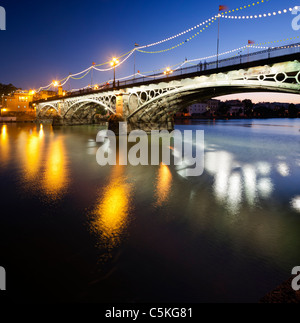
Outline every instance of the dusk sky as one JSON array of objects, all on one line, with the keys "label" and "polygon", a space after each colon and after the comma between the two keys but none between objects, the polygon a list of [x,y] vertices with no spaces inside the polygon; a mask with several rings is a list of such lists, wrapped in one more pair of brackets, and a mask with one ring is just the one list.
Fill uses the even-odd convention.
[{"label": "dusk sky", "polygon": [[[168,38],[188,29],[217,14],[219,5],[225,5],[231,10],[251,3],[251,8],[238,11],[237,15],[257,15],[281,10],[300,5],[299,1],[271,0],[252,6],[256,2],[243,0],[208,1],[172,0],[154,0],[150,1],[138,0],[127,1],[115,0],[58,1],[54,0],[50,2],[8,0],[0,3],[6,9],[7,31],[0,31],[1,50],[0,55],[0,83],[11,83],[24,89],[36,89],[50,83],[55,79],[60,80],[72,73],[77,73],[91,66],[93,62],[97,64],[106,62],[115,56],[119,57],[132,49],[136,43],[142,46]],[[293,31],[291,24],[295,16],[289,13],[260,19],[236,20],[221,19],[220,53],[246,45],[249,39],[258,43],[280,40],[300,36],[300,31]],[[146,73],[182,62],[186,59],[194,59],[216,54],[217,32],[217,23],[215,23],[197,37],[173,50],[158,54],[136,53],[136,70]],[[175,46],[196,33],[192,31],[182,36],[149,49],[151,51],[157,51]],[[134,74],[134,59],[132,55],[124,64],[117,69],[117,78]],[[269,98],[265,100],[300,102],[298,96],[279,96],[272,94],[268,96],[251,96],[254,101]],[[90,74],[80,81],[72,80],[65,85],[65,89],[76,89],[92,83]],[[94,83],[104,82],[112,78],[113,72],[93,72]],[[279,43],[283,45],[300,42],[300,38]]]}]

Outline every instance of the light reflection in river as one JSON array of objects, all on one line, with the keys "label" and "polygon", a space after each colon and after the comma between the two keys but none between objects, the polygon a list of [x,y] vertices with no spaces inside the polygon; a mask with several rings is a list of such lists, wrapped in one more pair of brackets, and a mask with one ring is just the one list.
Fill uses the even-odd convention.
[{"label": "light reflection in river", "polygon": [[23,141],[25,147],[24,154],[25,152],[24,159],[24,177],[27,182],[36,179],[36,176],[40,174],[41,160],[44,141],[43,143],[43,136],[37,130],[35,126],[32,131],[24,136]]},{"label": "light reflection in river", "polygon": [[[261,132],[248,127],[239,127],[220,126],[216,124],[205,126],[206,139],[205,172],[202,176],[194,178],[183,178],[176,167],[163,165],[144,167],[123,166],[101,167],[96,163],[97,146],[95,142],[98,127],[60,127],[53,129],[49,126],[40,127],[32,124],[0,126],[0,164],[1,202],[12,210],[1,226],[1,234],[7,243],[0,251],[6,253],[9,260],[17,269],[21,257],[25,259],[24,277],[39,284],[44,278],[53,276],[53,281],[61,280],[62,294],[71,299],[111,300],[132,301],[162,296],[162,301],[195,301],[199,294],[199,301],[218,300],[222,301],[246,299],[255,302],[278,281],[285,279],[299,257],[300,194],[298,182],[300,177],[299,133],[289,137],[276,135],[261,136]],[[44,294],[57,295],[56,285],[50,283]],[[50,208],[47,198],[58,202]],[[224,290],[220,295],[219,282],[223,284]],[[277,166],[284,163],[280,173]],[[38,185],[33,192],[31,185]],[[30,185],[24,186],[25,178]],[[108,260],[103,266],[102,259]],[[99,248],[95,248],[95,238]],[[86,281],[94,282],[87,286]]]},{"label": "light reflection in river", "polygon": [[110,250],[120,244],[124,231],[126,228],[129,220],[130,204],[132,189],[132,185],[127,182],[123,173],[124,171],[124,166],[119,166],[114,166],[109,182],[102,192],[93,216],[94,218],[91,223],[92,231],[100,236],[100,244],[105,246]]},{"label": "light reflection in river", "polygon": [[300,196],[296,196],[296,197],[292,199],[291,204],[292,208],[297,211],[300,212]]},{"label": "light reflection in river", "polygon": [[7,161],[9,157],[9,144],[8,140],[7,125],[2,125],[1,130],[1,134],[0,138],[1,140],[0,150],[1,154],[1,158],[0,162],[4,162],[3,163]]},{"label": "light reflection in river", "polygon": [[237,213],[243,201],[250,206],[255,206],[256,202],[259,197],[266,199],[270,197],[273,191],[273,184],[271,178],[267,176],[270,174],[272,167],[268,162],[259,162],[256,164],[252,165],[239,162],[232,153],[225,151],[209,151],[206,153],[205,168],[208,173],[214,176],[214,181],[213,188],[215,196],[218,202],[224,205],[230,213]]},{"label": "light reflection in river", "polygon": [[156,206],[162,206],[168,199],[170,194],[172,182],[172,175],[168,166],[161,163],[160,167],[159,167],[157,179],[156,190],[155,194],[157,199]]},{"label": "light reflection in river", "polygon": [[69,178],[68,165],[65,148],[62,138],[51,138],[48,149],[48,152],[46,156],[46,160],[44,173],[44,177],[42,180],[42,189],[50,199],[57,199],[61,197],[65,191],[69,183]]}]

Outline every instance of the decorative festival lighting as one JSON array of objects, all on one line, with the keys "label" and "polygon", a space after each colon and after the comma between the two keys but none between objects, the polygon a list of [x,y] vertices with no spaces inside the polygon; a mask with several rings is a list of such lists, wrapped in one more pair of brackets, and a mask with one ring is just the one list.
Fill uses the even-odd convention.
[{"label": "decorative festival lighting", "polygon": [[[133,49],[119,57],[115,59],[119,62],[112,65],[112,62],[107,62],[100,64],[94,64],[90,67],[78,73],[70,75],[59,81],[54,81],[58,83],[56,86],[57,88],[58,84],[63,87],[70,79],[78,80],[82,79],[90,73],[93,69],[100,72],[106,72],[116,68],[124,63],[137,51],[144,53],[154,54],[167,52],[175,49],[185,44],[186,44],[200,35],[212,25],[219,17],[223,18],[227,17],[233,17],[229,14],[256,6],[262,4],[269,2],[271,0],[263,0],[259,1],[217,14],[206,20],[196,25],[170,37],[164,39],[147,45],[137,47],[137,46]],[[195,30],[200,29],[195,34],[181,42],[169,48],[157,51],[147,51],[143,49],[155,46],[175,39],[186,34]],[[267,14],[256,15],[250,16],[234,16],[235,19],[250,19],[269,16],[273,15],[274,16],[278,14],[285,13],[293,9],[290,8]],[[51,88],[51,86],[55,86],[53,82],[48,85],[40,88],[37,92],[47,89]],[[102,69],[98,68],[99,66],[110,65],[110,67]],[[120,60],[121,58],[125,58],[121,61]]]},{"label": "decorative festival lighting", "polygon": [[280,15],[283,13],[285,14],[292,11],[293,10],[292,8],[288,8],[288,9],[279,10],[275,12],[270,13],[272,12],[261,14],[259,14],[247,16],[238,16],[223,14],[225,15],[220,15],[221,18],[228,19],[256,19],[267,18],[273,16]]}]

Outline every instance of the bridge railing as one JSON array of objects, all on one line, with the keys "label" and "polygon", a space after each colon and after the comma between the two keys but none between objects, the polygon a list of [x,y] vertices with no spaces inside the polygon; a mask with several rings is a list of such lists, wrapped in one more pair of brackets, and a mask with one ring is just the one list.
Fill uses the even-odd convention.
[{"label": "bridge railing", "polygon": [[[199,61],[199,63],[192,66],[181,68],[173,71],[172,76],[177,76],[194,73],[207,71],[216,69],[244,64],[257,61],[295,54],[300,52],[300,43],[296,43],[291,45],[285,46],[266,49],[260,51],[252,52],[247,53],[247,48],[245,54],[242,54],[242,51],[238,53],[234,56],[227,58],[218,60],[209,60]],[[128,80],[117,82],[116,86],[121,87],[128,86],[153,80],[167,79],[166,75],[160,73],[147,76],[144,76]],[[112,84],[108,87],[112,88]]]},{"label": "bridge railing", "polygon": [[[198,61],[199,63],[195,65],[174,70],[171,76],[167,76],[161,73],[138,77],[122,81],[117,81],[115,87],[118,88],[122,88],[132,86],[144,83],[148,81],[157,81],[155,80],[167,81],[171,77],[182,76],[194,73],[205,72],[205,73],[210,70],[214,70],[232,66],[236,66],[252,62],[284,56],[300,53],[300,42],[286,46],[276,47],[250,53],[242,54],[242,50],[234,56],[228,58],[216,60],[208,60]],[[74,92],[68,93],[64,98],[72,97],[80,95],[96,93],[114,89],[114,85],[110,83],[100,86],[100,89],[95,90],[91,88],[84,89]],[[49,98],[51,101],[60,99],[63,97],[58,96]],[[39,102],[43,102],[43,100],[38,101]]]}]

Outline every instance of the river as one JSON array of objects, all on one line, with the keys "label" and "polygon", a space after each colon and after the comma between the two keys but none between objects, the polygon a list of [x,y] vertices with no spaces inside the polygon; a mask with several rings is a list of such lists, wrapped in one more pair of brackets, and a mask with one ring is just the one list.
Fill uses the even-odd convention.
[{"label": "river", "polygon": [[161,166],[99,166],[96,161],[97,148],[96,135],[103,127],[95,125],[52,128],[33,124],[0,124],[0,194],[1,208],[0,247],[0,265],[6,268],[8,294],[13,302],[96,302],[129,303],[150,302],[256,302],[290,276],[292,268],[300,264],[300,119],[270,119],[265,120],[189,121],[175,126],[179,130],[205,130],[205,171],[200,177],[183,177],[176,167]]}]

